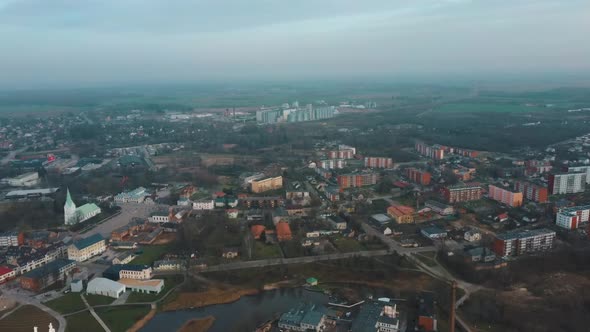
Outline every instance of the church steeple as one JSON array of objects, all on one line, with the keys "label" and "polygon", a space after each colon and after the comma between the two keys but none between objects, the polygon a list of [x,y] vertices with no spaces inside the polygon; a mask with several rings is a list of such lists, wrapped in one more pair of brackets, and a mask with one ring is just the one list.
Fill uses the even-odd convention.
[{"label": "church steeple", "polygon": [[77,223],[76,216],[76,206],[71,197],[71,195],[68,188],[67,190],[66,201],[64,205],[64,220],[66,225],[69,225]]}]

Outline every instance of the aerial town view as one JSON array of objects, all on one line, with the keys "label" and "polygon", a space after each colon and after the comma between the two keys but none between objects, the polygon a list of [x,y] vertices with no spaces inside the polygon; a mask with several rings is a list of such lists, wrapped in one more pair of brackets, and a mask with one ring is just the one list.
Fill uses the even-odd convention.
[{"label": "aerial town view", "polygon": [[161,0],[84,2],[25,0],[0,0],[0,128],[0,332],[162,332],[269,332],[273,331],[360,332],[587,332],[590,307],[590,46],[588,42],[590,3],[579,1],[347,1],[170,1]]}]

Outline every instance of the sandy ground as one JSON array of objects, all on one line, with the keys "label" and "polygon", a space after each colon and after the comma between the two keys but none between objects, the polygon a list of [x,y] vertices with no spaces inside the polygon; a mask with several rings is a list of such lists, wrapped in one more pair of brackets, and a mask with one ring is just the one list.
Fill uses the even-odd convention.
[{"label": "sandy ground", "polygon": [[200,319],[193,319],[186,322],[178,331],[179,332],[205,332],[209,330],[209,329],[213,324],[215,320],[214,316],[210,316]]}]

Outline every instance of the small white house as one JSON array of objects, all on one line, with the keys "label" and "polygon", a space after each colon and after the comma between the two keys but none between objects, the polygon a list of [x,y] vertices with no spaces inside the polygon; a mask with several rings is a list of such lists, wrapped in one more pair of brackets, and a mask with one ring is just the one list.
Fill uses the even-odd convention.
[{"label": "small white house", "polygon": [[469,242],[480,241],[481,239],[481,233],[477,231],[473,230],[469,230],[464,233],[464,239]]},{"label": "small white house", "polygon": [[72,293],[73,292],[74,292],[78,293],[83,291],[83,284],[82,280],[78,279],[73,279],[70,285]]},{"label": "small white house", "polygon": [[388,227],[387,227],[383,230],[383,234],[386,235],[391,235],[393,233],[391,229]]}]

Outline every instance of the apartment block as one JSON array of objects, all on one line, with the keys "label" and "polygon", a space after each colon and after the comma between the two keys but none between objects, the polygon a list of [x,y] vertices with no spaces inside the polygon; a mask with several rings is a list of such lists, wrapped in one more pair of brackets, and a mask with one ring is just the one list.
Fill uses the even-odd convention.
[{"label": "apartment block", "polygon": [[279,177],[271,177],[259,180],[255,180],[251,182],[251,189],[253,193],[259,193],[267,191],[279,189],[283,187],[283,180],[282,176],[277,176]]},{"label": "apartment block", "polygon": [[560,209],[556,216],[556,225],[566,229],[575,229],[579,227],[581,223],[587,223],[590,219],[590,204],[585,206],[578,206]]},{"label": "apartment block", "polygon": [[364,163],[365,167],[372,168],[388,168],[388,169],[393,167],[393,162],[392,158],[380,157],[365,157],[364,159]]},{"label": "apartment block", "polygon": [[0,247],[19,246],[24,244],[24,233],[22,232],[11,231],[9,232],[0,233]]},{"label": "apartment block", "polygon": [[355,187],[359,187],[371,185],[375,185],[379,179],[379,175],[376,173],[369,172],[367,173],[356,173],[340,175],[337,178],[340,190]]},{"label": "apartment block", "polygon": [[324,159],[326,160],[321,160],[316,163],[316,164],[318,168],[329,169],[341,169],[345,167],[347,162],[343,159]]},{"label": "apartment block", "polygon": [[431,174],[428,172],[424,171],[414,168],[407,168],[405,171],[406,175],[412,182],[417,183],[421,185],[425,185],[426,186],[430,184],[431,180]]},{"label": "apartment block", "polygon": [[567,168],[568,173],[586,173],[586,184],[590,184],[590,166],[571,166]]},{"label": "apartment block", "polygon": [[582,192],[585,190],[585,186],[587,182],[587,172],[578,172],[576,173],[567,173],[553,174],[549,175],[548,185],[549,193],[552,194],[569,194]]},{"label": "apartment block", "polygon": [[534,230],[530,230],[510,232],[496,235],[493,245],[493,250],[498,256],[502,257],[517,256],[529,253],[549,250],[553,249],[556,232],[546,229],[536,229]]},{"label": "apartment block", "polygon": [[331,150],[327,152],[327,157],[330,159],[353,159],[355,154],[356,154],[356,148],[350,146],[344,145],[339,145],[337,149],[335,150]]},{"label": "apartment block", "polygon": [[546,203],[548,200],[548,188],[543,185],[525,181],[516,181],[514,184],[514,190],[518,192],[522,192],[526,199],[540,203]]},{"label": "apartment block", "polygon": [[422,142],[416,142],[415,144],[415,148],[418,153],[426,157],[436,160],[442,160],[445,155],[445,151],[443,146],[437,145],[431,146],[426,144]]},{"label": "apartment block", "polygon": [[489,185],[488,194],[489,198],[497,201],[512,207],[518,207],[522,205],[523,201],[523,192],[515,192],[509,189],[494,185]]},{"label": "apartment block", "polygon": [[481,186],[477,185],[463,184],[458,184],[460,185],[451,186],[443,188],[443,195],[447,202],[452,203],[465,202],[470,201],[477,200],[481,199],[483,190]]}]

